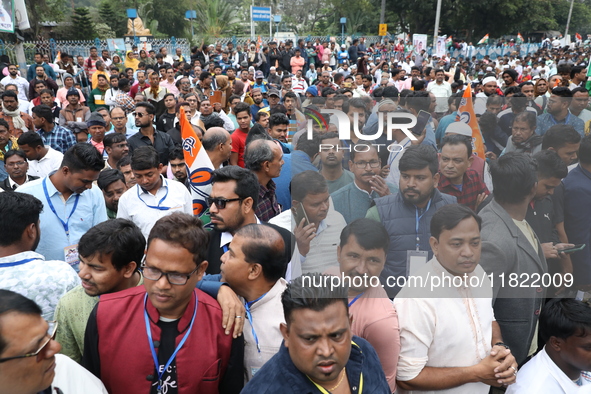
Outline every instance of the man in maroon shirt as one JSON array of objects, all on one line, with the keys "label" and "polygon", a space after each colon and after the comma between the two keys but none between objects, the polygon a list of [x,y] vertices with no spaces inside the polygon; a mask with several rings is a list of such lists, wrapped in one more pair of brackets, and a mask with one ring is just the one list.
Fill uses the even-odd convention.
[{"label": "man in maroon shirt", "polygon": [[437,187],[439,191],[457,197],[458,203],[463,204],[474,210],[485,199],[489,192],[486,186],[476,171],[470,168],[473,160],[471,140],[470,137],[459,135],[448,135],[443,138],[441,145],[441,151],[439,158],[440,180]]}]

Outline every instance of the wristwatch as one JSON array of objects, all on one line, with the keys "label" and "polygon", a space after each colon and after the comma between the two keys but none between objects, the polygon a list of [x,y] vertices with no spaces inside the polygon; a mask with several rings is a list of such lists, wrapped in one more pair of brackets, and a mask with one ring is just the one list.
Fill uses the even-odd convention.
[{"label": "wristwatch", "polygon": [[505,347],[505,348],[510,350],[509,346],[502,342],[498,342],[493,345],[495,346],[500,346]]}]

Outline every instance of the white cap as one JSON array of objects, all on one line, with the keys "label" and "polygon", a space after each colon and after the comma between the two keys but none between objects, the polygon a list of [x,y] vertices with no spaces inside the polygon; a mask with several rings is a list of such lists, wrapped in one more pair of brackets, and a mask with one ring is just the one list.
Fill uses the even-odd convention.
[{"label": "white cap", "polygon": [[460,122],[454,122],[448,125],[448,126],[445,131],[445,134],[449,134],[452,133],[465,136],[472,137],[472,131],[471,127],[467,124],[463,122],[459,121]]},{"label": "white cap", "polygon": [[493,82],[497,82],[496,78],[492,76],[488,76],[490,77],[487,77],[482,80],[482,84],[485,85],[488,83]]}]

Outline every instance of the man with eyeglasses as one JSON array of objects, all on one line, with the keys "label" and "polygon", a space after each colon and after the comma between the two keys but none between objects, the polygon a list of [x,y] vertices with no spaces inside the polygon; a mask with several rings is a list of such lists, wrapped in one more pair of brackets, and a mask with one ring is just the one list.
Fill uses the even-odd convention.
[{"label": "man with eyeglasses", "polygon": [[27,171],[29,167],[28,164],[25,153],[21,150],[10,150],[4,154],[4,161],[5,169],[8,174],[8,177],[0,183],[0,187],[5,191],[13,191],[25,183],[39,178],[35,176],[27,175]]},{"label": "man with eyeglasses", "polygon": [[142,264],[144,286],[134,287],[119,293],[103,295],[90,316],[86,330],[83,360],[83,365],[101,379],[111,394],[130,393],[163,393],[174,394],[199,393],[208,394],[227,393],[231,394],[240,392],[243,382],[243,339],[226,335],[222,326],[222,310],[215,300],[195,287],[209,264],[205,259],[207,247],[207,236],[198,218],[188,214],[176,213],[160,219],[153,227],[148,239],[146,255]]},{"label": "man with eyeglasses", "polygon": [[58,325],[56,321],[47,321],[42,318],[40,307],[33,301],[20,294],[7,290],[1,289],[0,297],[0,392],[18,394],[54,394],[73,393],[108,394],[102,382],[78,364],[66,356],[57,354],[61,347],[54,339]]},{"label": "man with eyeglasses", "polygon": [[363,218],[371,206],[374,199],[386,196],[398,191],[398,188],[394,185],[387,183],[380,175],[382,165],[376,147],[372,145],[351,145],[349,167],[354,176],[353,182],[331,194],[335,209],[342,214],[346,222],[350,223],[356,219]]},{"label": "man with eyeglasses", "polygon": [[[128,125],[129,116],[133,117],[133,112],[127,115],[123,108],[115,107],[110,112],[110,116],[111,122],[113,126],[113,131],[108,132],[107,135],[113,133],[117,133],[129,138],[138,132],[137,130],[131,129]],[[134,109],[135,107],[135,101],[134,103]]]},{"label": "man with eyeglasses", "polygon": [[[238,230],[248,224],[261,223],[254,213],[258,202],[259,188],[259,183],[255,174],[249,170],[236,166],[228,166],[215,170],[212,174],[212,187],[210,195],[207,199],[213,230],[209,232],[209,244],[207,256],[208,263],[207,274],[220,274],[221,257],[228,249],[229,244]],[[276,225],[268,224],[280,233],[284,241],[286,266],[291,256],[292,233]]]},{"label": "man with eyeglasses", "polygon": [[136,149],[145,146],[151,146],[159,153],[159,161],[162,165],[162,173],[166,173],[167,166],[169,161],[169,151],[174,147],[174,143],[171,137],[167,134],[156,129],[154,125],[154,121],[156,110],[152,104],[146,102],[136,103],[135,120],[136,125],[140,131],[128,139],[129,148],[132,155]]},{"label": "man with eyeglasses", "polygon": [[137,184],[129,189],[119,200],[117,217],[131,220],[141,229],[146,239],[157,220],[175,212],[183,212],[189,214],[193,214],[191,195],[185,186],[179,182],[173,180],[165,179],[161,174],[163,165],[159,162],[158,154],[153,147],[140,147],[133,152],[131,165]]},{"label": "man with eyeglasses", "polygon": [[80,283],[75,271],[64,261],[48,260],[41,254],[34,252],[39,243],[41,235],[39,220],[43,205],[40,200],[28,194],[16,192],[9,193],[5,192],[0,193],[0,212],[2,219],[0,223],[0,281],[2,288],[17,292],[33,300],[42,308],[43,318],[52,319],[57,304],[61,297]]},{"label": "man with eyeglasses", "polygon": [[164,88],[169,92],[173,94],[176,98],[179,94],[179,91],[175,83],[175,73],[174,69],[170,66],[166,68],[166,79],[160,82],[160,86]]}]

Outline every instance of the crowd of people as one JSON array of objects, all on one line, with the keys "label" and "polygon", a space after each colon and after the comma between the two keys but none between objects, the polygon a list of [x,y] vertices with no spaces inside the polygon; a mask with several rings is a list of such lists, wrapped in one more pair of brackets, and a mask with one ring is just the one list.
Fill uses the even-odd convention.
[{"label": "crowd of people", "polygon": [[[131,49],[123,55],[91,48],[87,58],[62,54],[55,63],[39,52],[26,72],[14,64],[2,63],[0,130],[0,324],[0,393],[163,393],[503,393],[591,393],[591,309],[587,302],[591,288],[591,115],[587,75],[589,47],[546,47],[526,57],[517,52],[495,59],[427,55],[426,50],[407,52],[402,43],[366,44],[363,37],[346,44],[303,40],[241,46],[201,45],[189,53]],[[186,164],[187,128],[196,134],[211,166],[195,169]],[[393,121],[397,115],[416,120],[410,129]],[[194,209],[202,197],[206,210]]]}]

